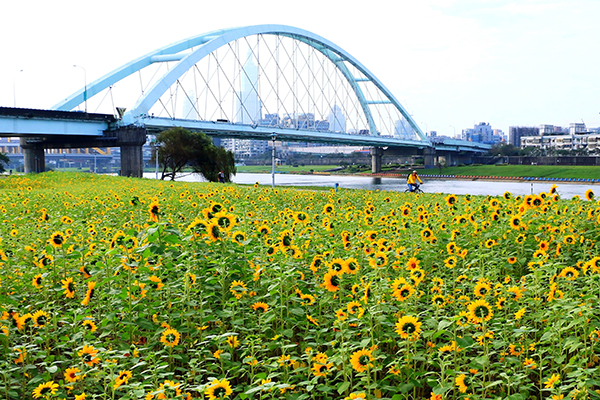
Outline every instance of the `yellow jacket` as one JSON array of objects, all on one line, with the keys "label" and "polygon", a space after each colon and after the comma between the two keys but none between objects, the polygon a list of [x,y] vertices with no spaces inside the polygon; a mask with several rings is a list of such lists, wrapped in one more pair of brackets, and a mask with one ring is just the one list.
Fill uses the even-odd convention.
[{"label": "yellow jacket", "polygon": [[407,179],[407,184],[415,184],[417,180],[422,184],[423,183],[417,174],[414,174],[410,173]]}]

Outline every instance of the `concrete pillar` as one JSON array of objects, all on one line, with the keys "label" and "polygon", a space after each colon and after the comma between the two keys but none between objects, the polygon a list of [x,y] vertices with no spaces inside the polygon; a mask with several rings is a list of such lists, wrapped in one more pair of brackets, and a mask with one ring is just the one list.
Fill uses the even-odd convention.
[{"label": "concrete pillar", "polygon": [[426,169],[435,168],[436,166],[435,164],[436,152],[435,148],[428,148],[430,147],[423,149],[424,162],[424,166]]},{"label": "concrete pillar", "polygon": [[23,150],[24,160],[24,173],[39,173],[45,171],[45,153],[41,138],[34,138],[20,137],[20,145]]},{"label": "concrete pillar", "polygon": [[146,140],[146,129],[133,126],[128,126],[119,129],[116,133],[117,137],[117,144],[121,150],[121,175],[131,177],[143,177],[143,158],[142,147]]},{"label": "concrete pillar", "polygon": [[372,173],[377,173],[381,172],[383,149],[379,147],[373,147],[370,149],[370,153],[372,158]]}]

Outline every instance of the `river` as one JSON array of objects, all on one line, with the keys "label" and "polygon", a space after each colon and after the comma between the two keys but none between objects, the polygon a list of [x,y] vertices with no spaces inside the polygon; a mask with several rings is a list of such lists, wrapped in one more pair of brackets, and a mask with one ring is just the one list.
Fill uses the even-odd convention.
[{"label": "river", "polygon": [[[488,195],[497,196],[507,192],[517,195],[524,195],[534,193],[549,192],[552,183],[532,182],[452,180],[422,178],[424,183],[421,187],[424,192],[454,194]],[[336,183],[342,188],[388,191],[404,191],[406,187],[405,178],[380,178],[353,176],[331,175],[318,175],[275,174],[275,186],[322,186],[334,188]],[[587,189],[595,190],[595,184],[573,184],[557,183],[558,192],[562,198],[570,198],[577,195],[583,198]],[[233,183],[244,184],[253,184],[257,182],[261,185],[271,185],[272,179],[271,174],[239,173],[233,177]],[[195,175],[183,175],[177,178],[178,181],[198,182],[205,181],[202,177]],[[155,178],[155,173],[145,173],[144,178]]]}]

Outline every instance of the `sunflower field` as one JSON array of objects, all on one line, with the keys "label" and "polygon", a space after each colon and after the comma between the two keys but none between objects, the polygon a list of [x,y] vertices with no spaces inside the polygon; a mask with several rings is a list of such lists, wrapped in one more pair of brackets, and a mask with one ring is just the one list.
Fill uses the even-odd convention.
[{"label": "sunflower field", "polygon": [[535,195],[486,197],[345,190],[334,192],[203,183],[177,183],[73,173],[46,173],[0,178],[0,398],[7,399],[403,399],[600,399],[600,204],[590,189],[584,198],[561,199],[555,191]]}]

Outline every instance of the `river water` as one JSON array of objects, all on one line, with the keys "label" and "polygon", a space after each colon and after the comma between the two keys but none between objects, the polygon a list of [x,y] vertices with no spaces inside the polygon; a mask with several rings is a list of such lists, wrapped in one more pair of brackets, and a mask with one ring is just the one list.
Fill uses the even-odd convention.
[{"label": "river water", "polygon": [[[545,192],[549,192],[553,183],[498,181],[429,179],[421,177],[424,183],[421,187],[424,192],[464,195],[464,194],[497,196],[507,192],[517,195],[522,195]],[[342,188],[388,191],[404,191],[406,187],[406,178],[380,178],[353,176],[331,175],[318,175],[275,174],[275,186],[322,186],[334,188],[336,183]],[[595,184],[574,184],[556,183],[558,192],[562,198],[570,198],[577,195],[583,198],[587,188],[595,191]],[[257,182],[261,185],[271,185],[272,179],[271,174],[239,173],[233,177],[233,183],[244,184],[253,184]],[[200,175],[183,175],[177,178],[178,181],[199,182],[205,181]],[[155,178],[155,173],[144,173],[145,178]],[[600,194],[600,189],[598,189],[596,194]]]}]

